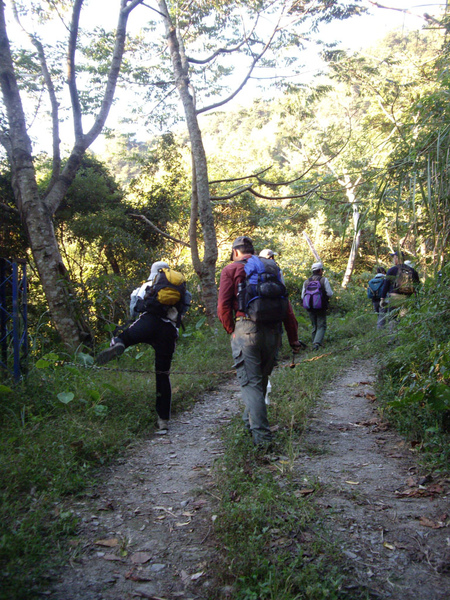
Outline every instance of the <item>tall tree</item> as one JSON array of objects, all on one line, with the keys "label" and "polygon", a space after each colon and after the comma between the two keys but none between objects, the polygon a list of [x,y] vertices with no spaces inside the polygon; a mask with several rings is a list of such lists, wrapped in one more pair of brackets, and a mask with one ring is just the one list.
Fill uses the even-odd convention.
[{"label": "tall tree", "polygon": [[[214,2],[204,2],[201,7],[176,1],[158,0],[158,12],[164,24],[174,83],[182,103],[191,145],[192,157],[192,185],[190,242],[193,265],[202,283],[203,299],[210,322],[215,316],[217,295],[215,283],[215,267],[217,259],[217,240],[208,181],[208,165],[199,122],[199,115],[223,106],[235,97],[253,77],[258,67],[262,67],[267,78],[267,69],[280,68],[282,62],[289,65],[290,76],[295,72],[294,65],[298,59],[306,34],[301,26],[306,24],[313,29],[319,21],[328,21],[334,18],[345,18],[359,11],[355,4],[345,5],[337,0],[314,2],[293,3],[289,0],[266,0],[256,3],[246,1],[237,3],[226,0],[218,5]],[[227,87],[229,76],[239,70],[244,71],[230,92]],[[200,245],[196,223],[200,222],[203,245],[203,258],[201,259]],[[199,53],[199,49],[206,55],[199,58],[193,56],[193,52]],[[199,107],[200,99],[206,103]]]},{"label": "tall tree", "polygon": [[[54,322],[63,342],[72,350],[89,338],[89,330],[76,306],[69,278],[56,241],[52,218],[76,174],[86,150],[94,141],[103,129],[113,101],[125,49],[127,23],[130,13],[144,0],[120,0],[120,4],[117,25],[109,55],[109,67],[105,78],[104,89],[92,127],[85,134],[83,124],[83,96],[78,90],[76,54],[79,41],[80,22],[83,0],[75,0],[71,3],[72,11],[66,50],[67,64],[67,85],[70,93],[72,117],[75,140],[67,162],[62,168],[60,145],[60,102],[58,98],[59,85],[54,80],[54,72],[47,58],[48,48],[33,31],[28,37],[36,50],[32,60],[37,60],[41,72],[42,84],[49,98],[53,131],[53,160],[52,175],[46,190],[41,194],[38,188],[33,157],[33,146],[27,130],[27,121],[22,100],[22,93],[18,63],[14,60],[8,35],[4,1],[0,1],[0,82],[7,123],[0,135],[0,140],[6,151],[11,168],[15,201],[28,236],[31,249]],[[53,8],[63,11],[65,4],[54,2]],[[18,19],[19,8],[14,1],[13,6]],[[42,12],[43,6],[36,6],[37,10]],[[48,10],[47,4],[43,13]]]}]

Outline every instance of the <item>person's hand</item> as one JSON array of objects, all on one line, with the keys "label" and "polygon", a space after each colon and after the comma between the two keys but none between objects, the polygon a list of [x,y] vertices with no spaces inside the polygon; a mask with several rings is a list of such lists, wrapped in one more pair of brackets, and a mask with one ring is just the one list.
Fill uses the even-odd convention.
[{"label": "person's hand", "polygon": [[383,297],[380,301],[380,306],[381,308],[385,308],[387,305],[387,303],[385,299]]},{"label": "person's hand", "polygon": [[303,342],[298,341],[293,343],[292,342],[291,347],[294,354],[295,354],[299,353],[301,348],[306,346],[303,343]]}]

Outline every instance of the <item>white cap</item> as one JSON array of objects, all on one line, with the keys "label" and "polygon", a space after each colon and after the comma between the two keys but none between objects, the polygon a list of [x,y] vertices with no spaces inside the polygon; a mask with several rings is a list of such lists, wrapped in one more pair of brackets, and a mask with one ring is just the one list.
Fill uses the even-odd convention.
[{"label": "white cap", "polygon": [[259,253],[259,257],[261,257],[269,259],[278,254],[270,249],[264,249]]},{"label": "white cap", "polygon": [[153,280],[157,274],[160,269],[165,268],[170,268],[168,264],[169,263],[167,263],[163,261],[158,261],[154,263],[153,262],[151,269],[149,277],[149,280]]},{"label": "white cap", "polygon": [[319,269],[324,269],[324,266],[322,262],[316,262],[315,264],[314,262],[311,268],[312,271],[321,270]]},{"label": "white cap", "polygon": [[408,266],[413,267],[413,265],[412,261],[408,260],[404,261],[404,264]]}]

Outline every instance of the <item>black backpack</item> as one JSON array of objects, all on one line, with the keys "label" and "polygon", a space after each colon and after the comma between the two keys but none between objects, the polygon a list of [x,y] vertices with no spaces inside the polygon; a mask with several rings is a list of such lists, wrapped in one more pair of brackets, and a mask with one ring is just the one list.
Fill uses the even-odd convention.
[{"label": "black backpack", "polygon": [[415,292],[414,287],[413,270],[409,266],[402,264],[397,264],[397,273],[392,292],[407,295],[411,295]]},{"label": "black backpack", "polygon": [[286,318],[289,304],[286,287],[282,281],[280,268],[273,260],[255,256],[251,256],[248,260],[244,261],[246,277],[245,282],[239,284],[238,295],[238,310],[245,313],[255,323],[280,323]]}]

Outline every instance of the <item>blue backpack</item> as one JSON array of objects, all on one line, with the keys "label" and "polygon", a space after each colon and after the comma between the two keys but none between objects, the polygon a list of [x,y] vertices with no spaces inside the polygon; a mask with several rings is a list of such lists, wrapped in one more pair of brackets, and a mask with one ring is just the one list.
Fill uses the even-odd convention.
[{"label": "blue backpack", "polygon": [[239,284],[238,299],[238,309],[243,312],[253,321],[257,323],[280,323],[286,318],[288,307],[287,289],[282,281],[280,268],[273,260],[252,256],[245,263],[244,269],[246,274],[246,282]]},{"label": "blue backpack", "polygon": [[381,292],[385,281],[384,277],[375,277],[369,281],[368,286],[367,295],[369,299],[374,300],[379,300],[381,297]]},{"label": "blue backpack", "polygon": [[328,298],[324,291],[322,283],[322,277],[314,276],[308,279],[304,294],[303,301],[303,307],[307,310],[321,310],[327,308],[327,302]]}]

